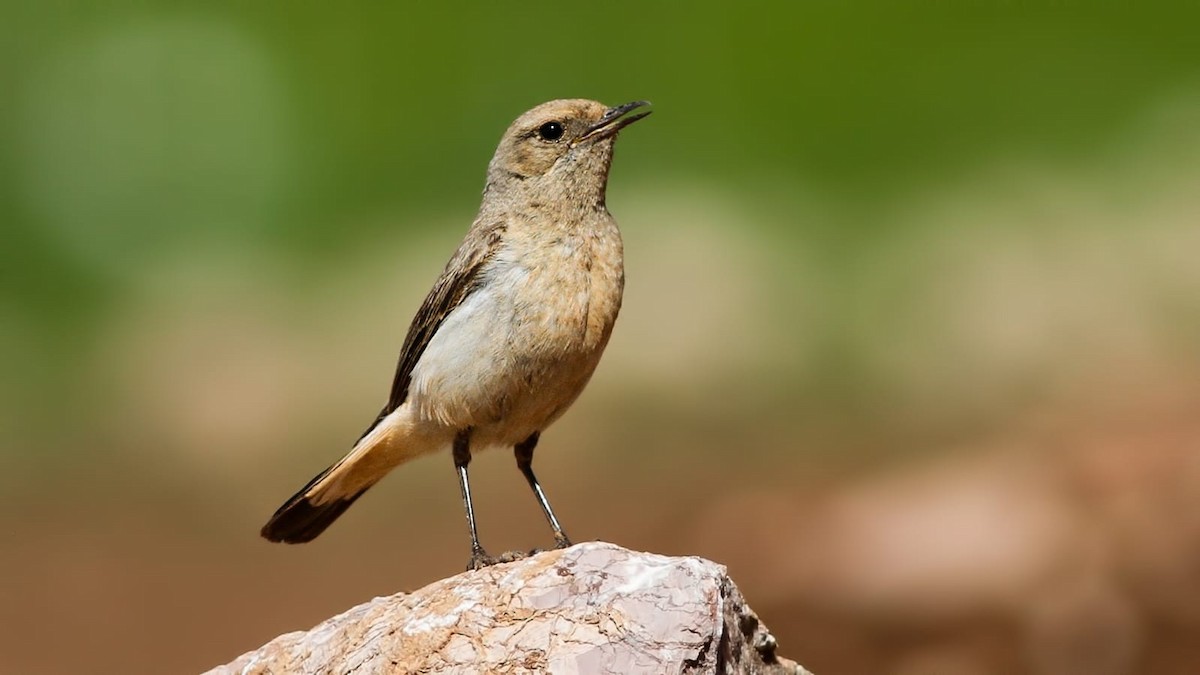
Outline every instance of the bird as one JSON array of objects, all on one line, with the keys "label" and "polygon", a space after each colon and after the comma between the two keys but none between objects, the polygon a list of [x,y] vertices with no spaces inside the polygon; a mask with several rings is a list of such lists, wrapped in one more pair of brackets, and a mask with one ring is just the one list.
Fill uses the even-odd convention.
[{"label": "bird", "polygon": [[553,532],[556,549],[571,545],[531,466],[541,433],[568,409],[588,383],[608,342],[621,306],[625,281],[621,232],[607,207],[607,184],[618,132],[650,114],[649,102],[640,100],[610,107],[588,99],[559,99],[540,104],[516,118],[503,135],[488,166],[479,213],[414,316],[401,349],[387,403],[349,451],[286,501],[261,529],[261,535],[272,542],[303,543],[315,539],[372,486],[400,464],[450,447],[472,544],[468,570],[496,563],[480,543],[467,470],[473,453],[489,447],[512,447],[518,465]]}]

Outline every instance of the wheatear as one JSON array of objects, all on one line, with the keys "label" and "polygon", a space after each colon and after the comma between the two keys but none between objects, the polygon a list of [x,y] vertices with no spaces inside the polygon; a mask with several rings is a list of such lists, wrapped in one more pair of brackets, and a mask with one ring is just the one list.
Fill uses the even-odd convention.
[{"label": "wheatear", "polygon": [[650,112],[628,113],[649,104],[639,100],[611,108],[595,101],[577,99],[546,102],[518,117],[504,135],[490,163],[479,214],[418,311],[403,344],[389,400],[349,453],[309,482],[271,517],[260,533],[273,542],[302,543],[314,539],[368,489],[400,463],[451,446],[470,531],[473,569],[493,562],[479,543],[467,473],[472,450],[498,445],[514,447],[517,464],[532,489],[560,547],[571,545],[532,470],[532,457],[541,432],[571,405],[588,382],[608,341],[621,304],[624,281],[622,240],[617,225],[606,206],[606,186],[617,132]]}]

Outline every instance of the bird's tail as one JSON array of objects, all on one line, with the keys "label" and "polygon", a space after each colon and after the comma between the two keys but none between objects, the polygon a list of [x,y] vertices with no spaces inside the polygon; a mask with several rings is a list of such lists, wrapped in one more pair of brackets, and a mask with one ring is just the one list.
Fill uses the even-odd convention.
[{"label": "bird's tail", "polygon": [[367,490],[398,465],[427,452],[437,449],[440,438],[428,436],[404,417],[404,408],[382,418],[366,433],[346,456],[319,474],[281,506],[262,528],[261,535],[270,541],[288,543],[304,543],[313,540],[327,528]]},{"label": "bird's tail", "polygon": [[351,457],[347,456],[320,473],[279,508],[261,530],[261,535],[269,541],[287,543],[304,543],[313,540],[327,528],[369,488],[370,484],[353,492],[342,495],[331,494],[332,478]]}]

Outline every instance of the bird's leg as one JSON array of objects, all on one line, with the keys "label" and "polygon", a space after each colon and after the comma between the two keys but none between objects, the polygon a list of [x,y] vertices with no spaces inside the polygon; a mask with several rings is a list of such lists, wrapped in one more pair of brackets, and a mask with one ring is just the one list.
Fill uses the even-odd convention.
[{"label": "bird's leg", "polygon": [[457,433],[453,443],[453,457],[459,480],[461,495],[463,500],[471,538],[471,555],[468,565],[468,570],[476,570],[496,562],[484,551],[479,541],[473,506],[470,491],[468,475],[468,468],[471,458],[469,445],[470,437],[470,428]]},{"label": "bird's leg", "polygon": [[514,451],[517,464],[530,486],[553,531],[556,542],[556,548],[565,548],[571,546],[570,541],[560,525],[532,469],[532,463],[533,453],[539,439],[539,433],[535,432],[528,438],[515,446]]}]

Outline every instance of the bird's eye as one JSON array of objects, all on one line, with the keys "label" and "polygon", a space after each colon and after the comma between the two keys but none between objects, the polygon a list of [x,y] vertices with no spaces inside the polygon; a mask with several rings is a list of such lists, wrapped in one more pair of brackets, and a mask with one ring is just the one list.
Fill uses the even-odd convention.
[{"label": "bird's eye", "polygon": [[564,135],[564,129],[562,124],[556,121],[551,121],[540,126],[538,130],[538,134],[543,140],[550,141],[557,141]]}]

